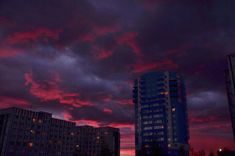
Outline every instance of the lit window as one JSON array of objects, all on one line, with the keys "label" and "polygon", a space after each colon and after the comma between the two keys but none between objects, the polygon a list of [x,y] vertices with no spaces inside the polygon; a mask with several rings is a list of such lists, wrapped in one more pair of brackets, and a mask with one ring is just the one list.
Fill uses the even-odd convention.
[{"label": "lit window", "polygon": [[144,130],[152,130],[152,127],[145,127]]},{"label": "lit window", "polygon": [[149,148],[149,146],[147,145],[143,146],[146,148]]},{"label": "lit window", "polygon": [[28,145],[31,149],[33,146],[33,142],[29,142]]},{"label": "lit window", "polygon": [[32,120],[35,124],[36,120],[34,117]]},{"label": "lit window", "polygon": [[30,130],[31,133],[34,134],[35,134],[35,131],[34,130]]},{"label": "lit window", "polygon": [[168,95],[168,92],[162,92],[159,94],[164,95]]},{"label": "lit window", "polygon": [[172,108],[172,112],[175,112],[176,110],[176,108]]}]

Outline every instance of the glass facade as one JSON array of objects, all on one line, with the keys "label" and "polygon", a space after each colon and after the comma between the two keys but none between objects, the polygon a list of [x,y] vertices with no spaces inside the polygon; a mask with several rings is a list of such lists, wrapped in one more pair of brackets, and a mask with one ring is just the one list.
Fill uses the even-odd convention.
[{"label": "glass facade", "polygon": [[185,87],[184,82],[182,78],[179,74],[171,72],[151,72],[153,73],[148,73],[141,76],[137,79],[135,81],[133,92],[133,101],[135,104],[135,121],[136,131],[135,136],[136,142],[136,155],[140,156],[144,151],[146,155],[151,155],[154,151],[154,147],[157,146],[161,151],[165,155],[173,156],[178,155],[182,155],[183,150],[184,155],[188,155],[188,138],[189,140],[188,130],[187,107],[186,102]]}]

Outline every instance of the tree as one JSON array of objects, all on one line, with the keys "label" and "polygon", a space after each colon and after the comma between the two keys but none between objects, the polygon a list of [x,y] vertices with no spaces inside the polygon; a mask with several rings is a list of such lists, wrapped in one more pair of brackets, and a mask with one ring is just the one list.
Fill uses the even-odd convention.
[{"label": "tree", "polygon": [[151,150],[152,156],[164,156],[162,149],[158,144],[154,144],[156,145],[153,145]]},{"label": "tree", "polygon": [[213,152],[210,152],[209,156],[214,156]]},{"label": "tree", "polygon": [[185,151],[185,147],[184,146],[180,146],[179,151],[179,155],[181,156],[185,156],[186,155]]},{"label": "tree", "polygon": [[146,147],[142,146],[141,150],[139,152],[139,156],[147,156],[147,151]]},{"label": "tree", "polygon": [[199,156],[205,156],[206,155],[204,150],[200,150],[198,153]]}]

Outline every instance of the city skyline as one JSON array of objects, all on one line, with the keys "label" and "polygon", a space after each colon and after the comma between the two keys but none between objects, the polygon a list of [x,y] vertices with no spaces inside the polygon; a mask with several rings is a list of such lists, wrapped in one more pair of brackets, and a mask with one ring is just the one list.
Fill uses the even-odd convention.
[{"label": "city skyline", "polygon": [[234,41],[235,37],[234,29],[235,25],[235,0],[229,0],[106,0],[49,0],[34,1],[30,0],[0,0],[0,109],[13,106],[51,112],[55,117],[75,122],[79,125],[108,126],[120,128],[121,138],[121,156],[134,156],[134,106],[132,102],[132,94],[133,80],[145,73],[151,71],[175,71],[185,76],[188,104],[190,139],[190,144],[197,150],[204,149],[208,152],[216,150],[222,145],[232,149],[235,145],[233,138],[226,91],[226,81],[224,72],[227,68],[226,55],[235,53]]}]

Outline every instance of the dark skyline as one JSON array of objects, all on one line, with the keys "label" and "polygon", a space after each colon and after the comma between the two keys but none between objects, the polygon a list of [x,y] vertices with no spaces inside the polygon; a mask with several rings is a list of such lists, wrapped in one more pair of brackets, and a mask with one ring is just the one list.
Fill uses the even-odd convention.
[{"label": "dark skyline", "polygon": [[176,71],[184,75],[186,82],[190,128],[190,143],[197,149],[215,150],[222,145],[232,148],[235,144],[233,140],[228,108],[224,71],[227,67],[226,60],[226,55],[235,52],[234,42],[235,36],[234,30],[235,22],[235,0],[98,0],[42,0],[38,1],[26,0],[0,0],[0,108],[15,106],[50,112],[61,118],[77,122],[79,124],[89,124],[95,126],[114,126],[121,129],[121,156],[132,156],[134,151],[134,106],[132,102],[132,94],[133,80],[143,73],[150,71],[160,71],[165,70]]}]

